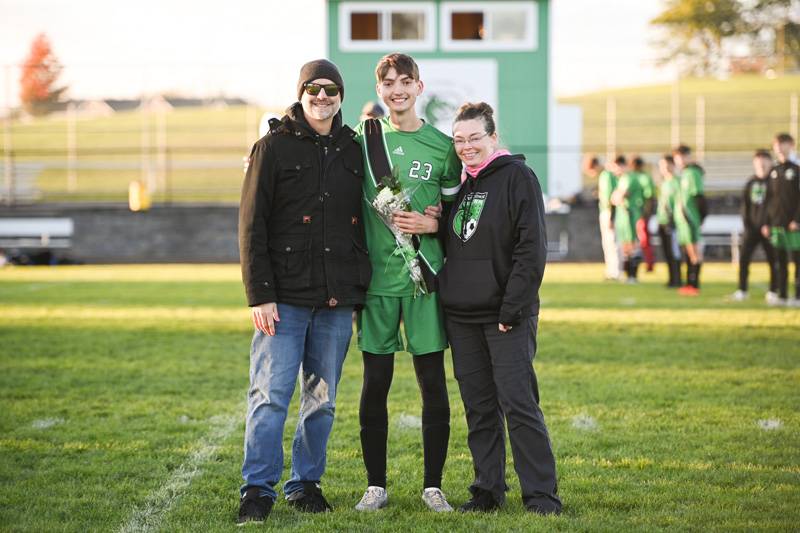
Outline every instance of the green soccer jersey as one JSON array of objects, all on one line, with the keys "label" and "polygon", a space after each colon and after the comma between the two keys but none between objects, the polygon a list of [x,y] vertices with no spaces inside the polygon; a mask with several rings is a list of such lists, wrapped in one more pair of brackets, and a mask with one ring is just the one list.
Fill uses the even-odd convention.
[{"label": "green soccer jersey", "polygon": [[625,197],[623,203],[623,207],[629,214],[634,221],[641,217],[642,213],[642,209],[644,202],[644,193],[639,180],[635,173],[624,173],[619,179],[617,186],[625,192]]},{"label": "green soccer jersey", "polygon": [[608,170],[603,170],[598,177],[598,190],[599,210],[602,212],[611,210],[611,196],[617,185],[617,176]]},{"label": "green soccer jersey", "polygon": [[617,189],[625,196],[621,205],[616,206],[614,221],[615,231],[619,242],[636,242],[636,221],[641,217],[643,201],[641,187],[637,178],[631,173],[623,173],[618,180]]},{"label": "green soccer jersey", "polygon": [[671,225],[675,208],[675,203],[678,196],[678,179],[674,177],[671,179],[661,181],[658,198],[657,217],[659,225]]},{"label": "green soccer jersey", "polygon": [[648,173],[644,172],[631,172],[636,178],[639,182],[641,189],[643,197],[645,201],[654,197],[655,193],[655,185],[652,177]]},{"label": "green soccer jersey", "polygon": [[[427,206],[437,205],[440,201],[449,202],[453,201],[460,187],[461,163],[456,154],[450,137],[426,123],[419,129],[413,132],[398,131],[391,124],[387,116],[381,119],[385,149],[392,167],[397,169],[401,186],[410,194],[412,209],[422,213]],[[373,271],[368,293],[381,296],[409,296],[414,294],[414,286],[402,257],[395,253],[397,247],[394,236],[372,207],[372,203],[380,188],[380,176],[374,176],[369,162],[363,121],[356,129],[357,137],[364,151],[366,177],[363,183],[363,215],[368,249]],[[419,261],[425,261],[434,273],[438,273],[444,262],[442,245],[435,234],[420,235]]]},{"label": "green soccer jersey", "polygon": [[680,178],[680,201],[676,203],[676,224],[686,223],[699,229],[701,222],[701,218],[698,206],[695,197],[704,194],[703,181],[703,171],[698,165],[690,164],[685,167],[681,173]]}]

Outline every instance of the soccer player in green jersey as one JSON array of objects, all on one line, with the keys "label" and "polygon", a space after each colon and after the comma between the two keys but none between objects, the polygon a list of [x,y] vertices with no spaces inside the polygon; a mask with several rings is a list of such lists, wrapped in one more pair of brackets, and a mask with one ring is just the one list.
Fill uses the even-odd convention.
[{"label": "soccer player in green jersey", "polygon": [[612,203],[616,206],[614,223],[617,239],[621,248],[623,259],[623,268],[626,274],[626,283],[637,283],[638,257],[636,223],[641,217],[643,201],[641,185],[635,175],[628,171],[627,161],[624,155],[616,156],[614,164],[615,172],[618,176],[617,186],[612,196]]},{"label": "soccer player in green jersey", "polygon": [[666,154],[659,160],[659,170],[662,180],[660,184],[656,214],[659,226],[659,234],[666,263],[668,267],[669,279],[666,287],[673,288],[681,288],[680,252],[675,231],[674,214],[676,201],[679,196],[679,182],[675,175],[675,164],[672,155]]},{"label": "soccer player in green jersey", "polygon": [[655,185],[652,177],[645,167],[645,163],[642,157],[637,155],[632,158],[632,168],[631,172],[639,182],[642,193],[642,208],[641,217],[636,222],[636,229],[641,249],[648,272],[652,272],[654,268],[655,259],[653,250],[650,241],[650,237],[648,227],[648,223],[655,210],[656,200],[656,194]]},{"label": "soccer player in green jersey", "polygon": [[679,183],[680,201],[676,202],[674,217],[679,243],[686,253],[687,261],[687,285],[678,290],[681,295],[694,296],[699,295],[699,277],[702,261],[702,249],[700,239],[700,230],[702,221],[707,213],[707,209],[704,194],[704,170],[695,162],[690,148],[684,144],[673,149],[672,154],[677,167],[680,171]]},{"label": "soccer player in green jersey", "polygon": [[598,219],[601,236],[601,241],[604,257],[606,280],[619,280],[619,253],[617,246],[613,221],[614,207],[611,202],[611,196],[617,184],[617,176],[608,169],[604,169],[599,160],[596,156],[589,156],[584,164],[584,171],[590,178],[596,178],[598,182],[597,189],[599,215]]},{"label": "soccer player in green jersey", "polygon": [[[415,372],[422,397],[422,428],[424,459],[424,483],[422,499],[434,511],[452,511],[441,490],[441,479],[448,448],[450,411],[445,377],[443,352],[447,345],[442,312],[437,293],[418,294],[405,262],[398,253],[394,235],[372,207],[372,203],[380,189],[380,176],[375,175],[369,159],[367,125],[364,121],[356,130],[365,152],[366,176],[363,187],[363,216],[373,275],[365,305],[358,318],[358,344],[363,353],[364,377],[360,407],[361,440],[363,456],[368,478],[368,487],[356,509],[361,511],[378,510],[388,502],[386,487],[386,450],[388,431],[387,399],[393,375],[394,352],[406,350],[412,354]],[[391,54],[381,58],[376,68],[377,92],[390,114],[380,120],[384,148],[392,168],[404,190],[410,195],[411,212],[396,212],[393,221],[402,232],[419,236],[418,258],[421,266],[437,274],[443,265],[443,249],[437,237],[438,223],[436,218],[423,214],[427,208],[452,201],[461,186],[461,165],[450,138],[417,116],[415,104],[424,87],[417,65],[411,57],[403,54]],[[401,319],[404,325],[405,344],[400,332]]]}]

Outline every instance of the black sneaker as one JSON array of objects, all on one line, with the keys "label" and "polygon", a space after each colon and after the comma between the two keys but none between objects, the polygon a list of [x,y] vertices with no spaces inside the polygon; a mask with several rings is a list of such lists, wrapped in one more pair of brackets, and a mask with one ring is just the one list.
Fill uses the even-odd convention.
[{"label": "black sneaker", "polygon": [[527,511],[535,514],[544,516],[549,515],[561,515],[561,508],[554,506],[542,506],[533,504],[531,505],[525,505]]},{"label": "black sneaker", "polygon": [[496,510],[500,508],[500,504],[496,501],[491,492],[485,490],[477,487],[471,489],[473,495],[471,499],[458,508],[458,512],[488,512]]},{"label": "black sneaker", "polygon": [[314,482],[303,482],[303,489],[292,494],[287,498],[287,503],[299,511],[313,513],[320,513],[332,511],[332,508],[324,497],[318,484]]},{"label": "black sneaker", "polygon": [[270,513],[274,503],[273,499],[267,496],[259,496],[260,490],[258,487],[249,487],[246,491],[243,497],[241,498],[237,521],[237,525],[243,525],[249,522],[261,522],[265,520]]}]

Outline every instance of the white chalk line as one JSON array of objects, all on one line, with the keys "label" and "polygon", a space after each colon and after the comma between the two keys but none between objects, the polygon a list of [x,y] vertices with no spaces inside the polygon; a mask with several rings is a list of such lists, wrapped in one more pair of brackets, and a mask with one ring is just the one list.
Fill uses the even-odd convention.
[{"label": "white chalk line", "polygon": [[211,419],[211,427],[206,437],[200,440],[196,449],[185,463],[181,464],[173,473],[171,477],[154,492],[146,500],[139,508],[135,509],[128,521],[118,529],[119,533],[156,531],[160,529],[164,520],[178,500],[184,495],[192,481],[203,472],[203,466],[215,456],[220,446],[233,432],[237,427],[242,417],[241,410],[236,415],[216,416]]}]

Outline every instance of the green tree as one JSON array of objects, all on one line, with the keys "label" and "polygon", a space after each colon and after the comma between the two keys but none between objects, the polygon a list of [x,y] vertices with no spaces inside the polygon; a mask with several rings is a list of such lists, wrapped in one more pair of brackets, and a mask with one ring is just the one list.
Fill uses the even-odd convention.
[{"label": "green tree", "polygon": [[30,51],[22,66],[22,72],[20,80],[20,99],[24,109],[32,115],[43,115],[49,113],[67,87],[55,87],[62,69],[61,65],[53,52],[48,38],[43,33],[36,36],[31,45]]},{"label": "green tree", "polygon": [[773,65],[781,72],[788,66],[800,67],[800,0],[748,0],[743,2],[742,17],[744,23],[743,32],[749,39],[752,54],[757,54],[771,56]]},{"label": "green tree", "polygon": [[649,23],[662,30],[662,35],[657,44],[661,47],[664,53],[660,63],[675,63],[684,73],[703,76],[717,72],[725,66],[726,55],[723,41],[742,32],[741,4],[735,0],[666,0],[666,9]]}]

